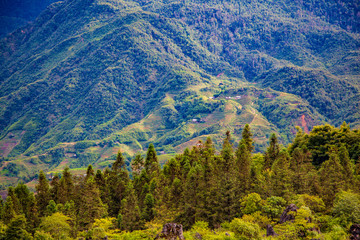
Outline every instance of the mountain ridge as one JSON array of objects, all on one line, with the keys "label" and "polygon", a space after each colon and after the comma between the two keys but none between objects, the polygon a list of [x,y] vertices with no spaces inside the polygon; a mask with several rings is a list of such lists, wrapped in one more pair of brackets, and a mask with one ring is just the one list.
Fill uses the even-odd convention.
[{"label": "mountain ridge", "polygon": [[[162,152],[172,154],[210,135],[219,146],[225,129],[230,129],[234,134],[235,141],[239,140],[241,130],[246,123],[250,124],[260,144],[256,146],[257,151],[265,148],[270,134],[275,131],[284,145],[294,137],[296,124],[308,129],[327,122],[339,125],[345,120],[353,127],[359,127],[359,101],[359,34],[355,16],[344,16],[343,24],[352,22],[349,29],[344,29],[342,24],[336,25],[327,20],[316,17],[315,11],[306,10],[309,6],[298,7],[297,3],[260,1],[233,3],[229,1],[191,2],[159,1],[68,0],[50,5],[33,23],[10,34],[0,42],[0,128],[0,151],[4,162],[15,162],[32,172],[40,166],[47,165],[49,171],[67,163],[74,167],[85,167],[89,162],[107,166],[106,162],[113,161],[118,148],[124,148],[129,155],[144,151],[149,143],[154,143]],[[350,10],[352,5],[344,3]]]}]

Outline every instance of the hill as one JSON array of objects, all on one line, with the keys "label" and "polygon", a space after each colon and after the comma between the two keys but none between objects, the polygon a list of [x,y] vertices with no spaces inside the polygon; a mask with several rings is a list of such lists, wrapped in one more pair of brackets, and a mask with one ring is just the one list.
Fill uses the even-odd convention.
[{"label": "hill", "polygon": [[359,128],[359,80],[359,8],[355,3],[344,1],[315,1],[311,4],[291,1],[207,1],[167,1],[67,0],[52,4],[31,24],[8,35],[0,43],[0,153],[2,157],[2,175],[6,174],[8,163],[15,170],[3,179],[5,184],[19,177],[27,181],[32,179],[40,168],[57,171],[66,166],[82,169],[90,163],[103,168],[114,162],[119,147],[126,152],[129,159],[135,152],[144,152],[149,144],[153,142],[164,158],[211,136],[219,148],[224,134],[223,129],[229,129],[233,134],[235,143],[239,140],[244,124],[249,123],[255,135],[257,151],[263,150],[271,133],[275,131],[284,145],[294,138],[297,124],[307,132],[314,126],[327,122],[339,126],[344,120],[354,128]]}]

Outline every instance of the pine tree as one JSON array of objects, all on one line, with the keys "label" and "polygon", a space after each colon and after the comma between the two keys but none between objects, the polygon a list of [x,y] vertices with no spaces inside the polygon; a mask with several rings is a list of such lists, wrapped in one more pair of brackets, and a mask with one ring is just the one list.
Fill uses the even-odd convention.
[{"label": "pine tree", "polygon": [[5,239],[10,240],[16,240],[20,239],[25,240],[31,240],[32,238],[31,234],[29,234],[26,230],[26,220],[25,216],[21,215],[19,215],[12,219],[11,221],[7,229],[6,228]]},{"label": "pine tree", "polygon": [[112,166],[111,171],[108,176],[106,180],[106,184],[108,189],[109,196],[108,209],[110,216],[116,217],[118,214],[121,206],[121,202],[126,196],[126,188],[130,180],[128,172],[126,169],[125,161],[120,151],[119,150],[118,155],[116,160]]},{"label": "pine tree", "polygon": [[95,173],[93,168],[91,164],[90,164],[87,169],[86,174],[85,181],[87,181],[90,177],[94,177]]},{"label": "pine tree", "polygon": [[34,233],[36,227],[38,226],[39,222],[38,213],[37,209],[34,195],[23,182],[21,182],[16,186],[15,191],[15,193],[21,207],[22,212],[27,220],[26,230],[31,233]]},{"label": "pine tree", "polygon": [[249,151],[249,149],[243,141],[240,141],[238,148],[236,152],[236,167],[235,165],[237,180],[237,189],[236,194],[240,197],[241,197],[247,194],[250,190],[251,170],[250,165],[251,167],[251,154]]},{"label": "pine tree", "polygon": [[141,219],[141,214],[137,199],[132,185],[130,181],[127,187],[127,197],[122,200],[121,203],[121,208],[120,212],[122,217],[122,220],[121,229],[125,230],[130,231],[141,229],[143,228],[143,223]]},{"label": "pine tree", "polygon": [[120,150],[117,155],[116,161],[113,163],[112,168],[111,167],[112,172],[118,173],[124,170],[126,167],[124,158]]},{"label": "pine tree", "polygon": [[302,148],[298,147],[294,149],[293,148],[291,160],[290,167],[292,173],[291,176],[292,182],[294,189],[297,194],[303,194],[316,195],[320,192],[319,185],[319,178],[316,170],[312,163],[311,154],[304,145]]},{"label": "pine tree", "polygon": [[51,194],[50,196],[49,184],[47,179],[43,171],[41,170],[39,174],[39,178],[38,183],[35,188],[36,188],[36,201],[40,216],[44,216],[46,209],[47,206],[50,200]]},{"label": "pine tree", "polygon": [[158,175],[160,171],[160,167],[155,149],[153,144],[150,144],[148,148],[144,166],[146,173],[150,178],[150,180],[154,177]]},{"label": "pine tree", "polygon": [[73,179],[72,175],[71,175],[69,167],[66,167],[63,171],[62,176],[60,180],[59,193],[58,199],[59,203],[65,204],[66,202],[71,200],[73,197],[74,186]]},{"label": "pine tree", "polygon": [[221,151],[221,155],[223,160],[223,166],[222,166],[225,172],[227,172],[231,169],[233,168],[234,164],[233,145],[232,147],[231,140],[231,136],[230,131],[227,131],[226,134],[226,138],[224,139],[223,146]]},{"label": "pine tree", "polygon": [[254,142],[252,138],[253,134],[251,133],[249,124],[246,124],[243,130],[242,135],[242,143],[244,143],[246,147],[248,152],[251,153],[254,149],[253,142]]},{"label": "pine tree", "polygon": [[54,200],[50,200],[48,206],[47,205],[46,210],[45,214],[46,212],[46,214],[44,215],[49,216],[58,211],[57,206]]},{"label": "pine tree", "polygon": [[151,193],[147,193],[144,200],[144,208],[142,214],[142,218],[146,221],[151,221],[155,216],[155,208],[154,210],[155,205],[155,201],[154,197]]},{"label": "pine tree", "polygon": [[334,153],[332,152],[328,154],[330,156],[329,160],[325,161],[322,165],[319,171],[320,177],[320,182],[322,187],[321,191],[322,195],[321,194],[322,198],[327,206],[332,206],[332,204],[335,198],[336,193],[338,193],[344,185],[345,182],[343,176],[343,169],[341,165],[338,156]]},{"label": "pine tree", "polygon": [[8,190],[8,198],[11,198],[13,205],[13,207],[17,215],[22,214],[23,212],[22,205],[21,205],[19,200],[15,193],[15,189],[13,187],[9,187]]},{"label": "pine tree", "polygon": [[28,203],[29,209],[27,213],[26,212],[27,226],[26,228],[29,233],[34,234],[40,223],[40,220],[38,211],[34,194],[30,194],[30,196],[28,199]]},{"label": "pine tree", "polygon": [[7,198],[5,203],[3,213],[2,219],[6,225],[7,224],[16,216],[16,214],[13,203],[12,198],[8,197],[10,198]]},{"label": "pine tree", "polygon": [[22,182],[21,182],[15,187],[14,192],[15,193],[17,200],[18,198],[19,207],[21,210],[21,212],[25,214],[25,216],[26,218],[29,211],[30,206],[28,205],[31,203],[30,200],[30,195],[31,195],[30,191],[26,185]]},{"label": "pine tree", "polygon": [[139,152],[132,161],[131,163],[132,171],[133,175],[137,175],[138,176],[141,172],[141,171],[144,167],[144,159]]},{"label": "pine tree", "polygon": [[287,200],[290,200],[291,195],[293,191],[291,183],[290,172],[290,158],[288,153],[286,149],[282,149],[278,155],[278,156],[274,163],[272,168],[273,174],[271,178],[272,184],[273,194],[276,196],[282,197]]},{"label": "pine tree", "polygon": [[107,211],[105,206],[101,200],[99,190],[93,177],[91,175],[86,182],[84,188],[81,193],[78,218],[79,220],[79,225],[81,229],[87,229],[89,225],[93,223],[95,219],[98,219],[105,215]]},{"label": "pine tree", "polygon": [[269,142],[270,142],[266,152],[265,151],[264,160],[264,169],[272,168],[271,167],[273,163],[274,163],[278,156],[280,151],[280,147],[278,143],[278,140],[275,134],[273,133],[270,138]]},{"label": "pine tree", "polygon": [[59,198],[60,184],[60,178],[57,172],[52,179],[50,183],[51,189],[50,188],[51,199],[53,199],[57,204]]},{"label": "pine tree", "polygon": [[354,182],[355,181],[354,176],[354,169],[355,167],[349,156],[349,154],[347,148],[343,144],[339,149],[338,154],[338,158],[339,156],[340,163],[343,169],[343,176],[345,183],[344,190],[351,189],[353,188]]}]

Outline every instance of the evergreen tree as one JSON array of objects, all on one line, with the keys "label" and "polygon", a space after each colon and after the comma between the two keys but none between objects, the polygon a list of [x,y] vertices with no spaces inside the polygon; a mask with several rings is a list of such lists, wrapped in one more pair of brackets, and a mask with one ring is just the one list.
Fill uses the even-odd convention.
[{"label": "evergreen tree", "polygon": [[249,124],[246,124],[243,130],[242,135],[242,143],[244,143],[246,147],[248,152],[251,153],[254,149],[253,142],[254,142],[252,138],[253,134],[251,133]]},{"label": "evergreen tree", "polygon": [[275,134],[273,133],[270,138],[269,142],[270,142],[266,152],[265,151],[264,160],[264,169],[272,168],[271,167],[273,163],[274,163],[278,156],[280,151],[280,147],[278,143],[278,140]]},{"label": "evergreen tree", "polygon": [[322,165],[319,171],[320,177],[320,182],[322,187],[321,191],[322,195],[322,198],[327,206],[332,206],[333,201],[335,198],[336,193],[338,193],[344,186],[345,180],[344,182],[343,175],[343,169],[340,163],[338,156],[333,152],[329,154],[330,158],[322,164]]},{"label": "evergreen tree", "polygon": [[126,169],[125,161],[120,151],[119,152],[117,158],[113,165],[110,173],[106,181],[107,186],[109,195],[109,202],[106,204],[109,206],[108,211],[110,215],[115,217],[118,215],[121,205],[121,201],[125,198],[126,194],[126,188],[130,180],[128,172]]},{"label": "evergreen tree", "polygon": [[50,200],[48,205],[46,209],[46,214],[44,215],[49,216],[58,211],[57,206],[54,200]]},{"label": "evergreen tree", "polygon": [[29,208],[27,213],[26,214],[27,224],[27,228],[26,228],[29,233],[34,234],[35,230],[36,230],[40,223],[40,220],[36,202],[34,194],[30,194],[29,198],[28,199],[29,202],[28,203]]},{"label": "evergreen tree", "polygon": [[11,198],[13,204],[13,208],[15,211],[17,215],[22,214],[23,212],[23,210],[19,200],[15,193],[15,189],[13,187],[9,187],[8,190],[8,194],[7,198]]},{"label": "evergreen tree", "polygon": [[233,169],[234,164],[233,147],[231,143],[231,136],[230,131],[227,131],[226,134],[226,138],[224,139],[223,146],[221,151],[221,155],[223,160],[223,166],[222,166],[225,172],[227,172],[231,169]]},{"label": "evergreen tree", "polygon": [[6,228],[5,239],[10,240],[20,240],[18,239],[27,240],[31,240],[32,238],[31,234],[29,234],[26,230],[26,219],[24,215],[19,215],[12,219],[11,221],[7,229]]},{"label": "evergreen tree", "polygon": [[41,170],[39,174],[38,184],[36,186],[36,201],[40,216],[44,216],[45,214],[46,208],[50,200],[51,194],[50,196],[49,184],[47,179],[43,171]]},{"label": "evergreen tree", "polygon": [[344,190],[350,189],[353,188],[354,182],[354,165],[349,156],[349,154],[345,145],[342,145],[339,149],[338,154],[338,158],[339,156],[340,163],[343,169],[343,178],[345,182]]},{"label": "evergreen tree", "polygon": [[124,158],[120,150],[117,155],[116,161],[113,163],[112,168],[111,167],[112,172],[118,173],[124,170],[125,170],[126,167]]},{"label": "evergreen tree", "polygon": [[278,155],[278,156],[274,163],[272,168],[273,174],[271,179],[272,183],[273,194],[276,196],[282,197],[287,200],[290,200],[291,195],[293,191],[291,183],[290,172],[290,158],[288,153],[286,149],[282,149]]},{"label": "evergreen tree", "polygon": [[141,171],[144,167],[144,159],[139,152],[132,161],[131,163],[132,171],[133,175],[137,175],[138,176],[141,172]]},{"label": "evergreen tree", "polygon": [[50,187],[50,191],[51,199],[52,199],[57,203],[59,200],[60,184],[60,178],[57,172],[52,179],[50,183],[51,189]]},{"label": "evergreen tree", "polygon": [[13,203],[12,198],[8,197],[6,200],[4,207],[2,219],[6,225],[7,224],[16,216],[16,214]]},{"label": "evergreen tree", "polygon": [[72,175],[71,175],[69,167],[65,167],[65,168],[63,171],[62,176],[60,180],[59,192],[58,199],[59,203],[65,204],[66,202],[71,200],[73,197],[74,186],[73,179]]},{"label": "evergreen tree", "polygon": [[120,212],[122,217],[122,220],[121,229],[129,231],[131,231],[144,228],[143,227],[143,223],[141,219],[141,214],[137,199],[132,185],[130,181],[127,187],[127,197],[122,200],[121,203],[121,208]]},{"label": "evergreen tree", "polygon": [[90,177],[94,177],[95,173],[93,168],[91,164],[90,164],[87,169],[86,174],[85,181],[87,181]]},{"label": "evergreen tree", "polygon": [[155,201],[154,197],[151,193],[147,193],[149,194],[146,194],[144,202],[144,208],[142,214],[142,218],[146,221],[151,221],[155,216],[155,208],[154,210],[155,205]]},{"label": "evergreen tree", "polygon": [[96,185],[94,178],[91,175],[86,182],[83,190],[81,193],[81,198],[79,208],[78,222],[81,229],[87,229],[89,225],[93,223],[95,219],[96,219],[100,218],[106,214],[106,208],[104,204],[102,203],[99,190]]},{"label": "evergreen tree", "polygon": [[297,194],[304,194],[317,195],[319,192],[319,178],[316,170],[312,163],[311,154],[304,145],[301,149],[300,147],[294,149],[292,152],[290,167],[292,174],[291,179],[294,189]]},{"label": "evergreen tree", "polygon": [[251,152],[249,152],[249,149],[243,141],[240,141],[238,148],[236,151],[236,167],[235,165],[237,180],[237,187],[236,194],[240,197],[247,194],[249,192],[251,181],[250,183],[251,177]]},{"label": "evergreen tree", "polygon": [[157,156],[155,148],[153,144],[150,144],[148,148],[144,166],[146,173],[150,178],[150,180],[154,177],[158,175],[160,171],[160,167]]},{"label": "evergreen tree", "polygon": [[3,219],[4,209],[4,202],[1,196],[0,198],[0,221],[4,220]]},{"label": "evergreen tree", "polygon": [[30,191],[26,185],[22,182],[20,182],[16,187],[14,190],[15,195],[18,200],[19,206],[19,208],[24,215],[25,213],[25,217],[27,217],[30,210],[30,203],[31,205],[30,199],[30,195],[31,195]]}]

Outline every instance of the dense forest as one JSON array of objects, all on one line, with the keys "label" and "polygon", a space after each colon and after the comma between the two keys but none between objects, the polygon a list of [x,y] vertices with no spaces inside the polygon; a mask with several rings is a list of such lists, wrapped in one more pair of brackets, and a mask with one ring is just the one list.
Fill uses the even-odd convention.
[{"label": "dense forest", "polygon": [[[309,133],[304,133],[299,127],[295,139],[286,147],[280,145],[275,134],[271,135],[267,150],[263,153],[253,153],[254,141],[249,125],[245,125],[240,142],[234,142],[229,131],[226,132],[221,151],[216,151],[211,138],[201,142],[170,159],[161,167],[158,160],[154,145],[150,144],[145,157],[138,153],[131,162],[131,171],[129,172],[124,158],[120,150],[112,167],[104,170],[95,170],[90,164],[85,175],[73,175],[67,166],[62,173],[50,176],[40,171],[35,193],[32,193],[24,183],[20,183],[15,187],[9,187],[6,201],[0,203],[0,239],[153,239],[165,223],[175,222],[183,225],[185,239],[348,239],[350,226],[360,223],[360,130],[351,130],[344,122],[339,129],[328,125],[317,126]],[[279,219],[281,215],[290,204],[295,204],[295,208],[287,222]],[[275,234],[269,237],[267,229],[270,225]]]},{"label": "dense forest", "polygon": [[313,127],[327,123],[339,127],[344,120],[353,128],[360,128],[360,6],[356,1],[336,0],[293,1],[287,0],[194,0],[190,1],[168,0],[66,0],[62,1],[44,0],[1,0],[0,5],[0,25],[11,25],[1,19],[2,14],[11,17],[20,15],[33,22],[4,36],[0,41],[0,191],[20,181],[29,182],[36,178],[41,169],[47,172],[60,170],[67,164],[75,175],[75,168],[84,172],[90,163],[96,169],[105,170],[116,158],[120,148],[125,159],[131,159],[137,151],[145,155],[149,144],[153,142],[161,162],[210,137],[216,149],[221,149],[225,129],[230,130],[234,141],[239,142],[246,122],[251,126],[254,142],[254,152],[264,152],[271,134],[275,133],[280,143],[288,145],[296,133],[295,126],[301,126],[307,134]]}]

